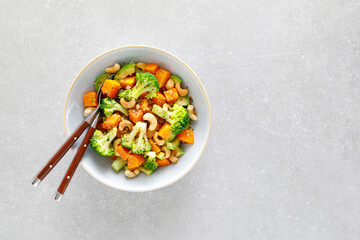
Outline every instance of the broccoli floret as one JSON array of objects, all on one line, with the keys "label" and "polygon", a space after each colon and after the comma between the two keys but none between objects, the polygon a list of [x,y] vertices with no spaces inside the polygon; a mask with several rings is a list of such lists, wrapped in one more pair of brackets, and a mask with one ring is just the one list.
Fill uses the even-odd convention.
[{"label": "broccoli floret", "polygon": [[127,89],[129,90],[121,90],[119,93],[119,99],[123,98],[127,101],[130,101],[132,98],[131,93],[131,89]]},{"label": "broccoli floret", "polygon": [[116,136],[117,131],[116,127],[108,131],[108,133],[104,134],[99,130],[96,130],[90,140],[90,144],[93,150],[100,155],[103,156],[109,157],[114,155],[114,149],[111,143]]},{"label": "broccoli floret", "polygon": [[128,116],[128,110],[121,105],[113,99],[109,98],[105,98],[104,100],[103,98],[101,105],[100,103],[100,108],[104,110],[103,111],[106,117],[107,117],[113,114],[115,110],[116,111],[119,111]]},{"label": "broccoli floret", "polygon": [[151,145],[148,141],[147,137],[146,136],[146,123],[142,122],[137,122],[136,126],[137,125],[140,124],[140,131],[139,135],[135,140],[132,145],[132,152],[136,154],[142,154],[143,152],[150,151],[151,147]]},{"label": "broccoli floret", "polygon": [[121,140],[120,142],[123,147],[130,149],[132,149],[132,146],[136,136],[140,129],[140,125],[138,124],[136,124],[133,128],[133,130],[129,133],[122,135]]},{"label": "broccoli floret", "polygon": [[[132,152],[136,154],[142,154],[143,152],[150,151],[151,147],[151,146],[146,135],[146,123],[142,122],[137,122],[133,129],[130,133],[126,134],[124,134],[121,138],[121,145],[127,148],[132,149]],[[136,139],[136,136],[139,132],[139,135]]]},{"label": "broccoli floret", "polygon": [[156,159],[156,153],[154,152],[146,152],[144,155],[146,160],[145,161],[143,164],[144,168],[154,171],[158,166],[158,163],[156,161],[157,157]]},{"label": "broccoli floret", "polygon": [[156,94],[159,90],[159,84],[156,78],[153,74],[146,72],[144,73],[137,73],[136,76],[136,83],[135,87],[131,90],[131,95],[132,97],[137,99],[141,94],[148,92],[146,96],[147,100],[148,99],[158,96]]},{"label": "broccoli floret", "polygon": [[171,125],[170,128],[171,132],[175,134],[178,134],[184,130],[188,125],[190,120],[189,117],[188,111],[183,107],[179,105],[175,104],[174,104],[171,110],[170,115],[170,121],[169,121]]},{"label": "broccoli floret", "polygon": [[171,124],[170,129],[172,133],[176,135],[183,131],[189,124],[190,121],[188,111],[183,107],[179,105],[175,104],[173,106],[170,110],[166,111],[162,108],[159,106],[155,104],[153,107],[152,112],[159,116],[159,117],[163,118]]}]

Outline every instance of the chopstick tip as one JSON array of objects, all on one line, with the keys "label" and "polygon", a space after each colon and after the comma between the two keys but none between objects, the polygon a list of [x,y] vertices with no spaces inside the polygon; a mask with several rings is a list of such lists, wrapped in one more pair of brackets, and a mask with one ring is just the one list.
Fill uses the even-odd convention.
[{"label": "chopstick tip", "polygon": [[36,176],[31,180],[31,184],[35,187],[37,187],[41,182],[41,180]]},{"label": "chopstick tip", "polygon": [[54,195],[54,199],[57,201],[61,201],[61,200],[63,196],[63,194],[62,194],[57,191],[56,191]]}]

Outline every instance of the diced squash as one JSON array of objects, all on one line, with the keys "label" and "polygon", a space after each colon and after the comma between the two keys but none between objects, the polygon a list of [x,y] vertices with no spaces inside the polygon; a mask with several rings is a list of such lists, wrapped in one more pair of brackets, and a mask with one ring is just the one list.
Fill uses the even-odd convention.
[{"label": "diced squash", "polygon": [[143,162],[144,164],[145,160],[142,155],[138,154],[132,154],[128,157],[128,161],[127,168],[129,169],[133,169],[139,167]]},{"label": "diced squash", "polygon": [[149,142],[151,146],[151,151],[155,152],[156,153],[160,152],[161,150],[159,146],[151,139],[149,139]]},{"label": "diced squash", "polygon": [[157,159],[156,161],[159,167],[162,167],[170,165],[170,163],[169,159],[162,159],[164,160]]},{"label": "diced squash", "polygon": [[102,87],[102,92],[108,96],[108,97],[112,98],[116,98],[120,89],[120,83],[118,81],[107,79],[104,83]]},{"label": "diced squash", "polygon": [[127,77],[123,79],[120,80],[120,82],[121,88],[126,89],[127,86],[130,86],[131,88],[135,86],[136,82],[135,76],[131,77]]},{"label": "diced squash", "polygon": [[156,64],[149,63],[145,65],[143,69],[144,72],[149,72],[155,75],[156,72],[159,68],[160,67]]},{"label": "diced squash", "polygon": [[88,92],[84,95],[83,100],[85,108],[86,107],[96,107],[98,105],[97,98],[97,93],[95,92]]},{"label": "diced squash", "polygon": [[170,137],[171,133],[170,129],[170,125],[167,121],[166,123],[162,125],[162,126],[158,132],[158,135],[162,138],[166,140]]},{"label": "diced squash", "polygon": [[96,78],[96,80],[94,84],[95,89],[96,93],[102,85],[106,79],[108,79],[111,75],[110,73],[107,73],[103,74]]},{"label": "diced squash", "polygon": [[118,156],[114,155],[110,157],[112,160],[116,160],[118,158],[116,157]]},{"label": "diced squash", "polygon": [[164,92],[164,94],[168,103],[172,103],[176,102],[179,98],[178,92],[177,92],[176,88],[171,88],[173,89],[170,89]]},{"label": "diced squash", "polygon": [[145,113],[151,112],[152,106],[150,104],[148,99],[143,99],[140,104],[140,110],[141,110]]},{"label": "diced squash", "polygon": [[117,127],[121,120],[121,116],[118,114],[112,114],[111,116],[107,117],[105,121],[104,121],[102,125],[104,127],[102,128],[109,129],[114,129],[112,128]]},{"label": "diced squash", "polygon": [[142,110],[134,108],[133,108],[129,110],[129,119],[134,123],[139,122],[137,121],[142,121],[142,120],[144,113]]},{"label": "diced squash", "polygon": [[157,79],[160,86],[160,88],[165,86],[166,82],[168,81],[170,76],[171,76],[171,72],[167,71],[168,70],[162,69],[160,67],[160,69],[156,71],[155,76]]},{"label": "diced squash", "polygon": [[120,155],[123,160],[128,160],[128,158],[129,158],[131,154],[131,150],[124,147],[120,144],[118,144],[116,148],[117,153]]},{"label": "diced squash", "polygon": [[186,129],[184,130],[180,133],[177,135],[177,139],[178,139],[183,142],[186,143],[194,144],[194,132],[192,130]]},{"label": "diced squash", "polygon": [[155,93],[157,94],[157,97],[154,97],[151,99],[154,103],[155,104],[160,106],[161,107],[166,103],[166,99],[164,95],[161,95],[163,94],[159,92]]}]

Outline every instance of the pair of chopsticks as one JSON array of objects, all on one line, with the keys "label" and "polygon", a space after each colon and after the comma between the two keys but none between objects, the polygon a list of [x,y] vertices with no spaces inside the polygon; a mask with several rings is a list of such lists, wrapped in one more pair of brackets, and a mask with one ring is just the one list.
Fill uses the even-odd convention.
[{"label": "pair of chopsticks", "polygon": [[87,148],[89,144],[89,142],[95,131],[96,126],[99,120],[100,113],[99,108],[101,102],[102,96],[100,87],[97,93],[97,99],[99,104],[95,110],[87,117],[85,119],[67,139],[63,144],[58,150],[45,165],[34,177],[31,182],[34,187],[38,186],[62,158],[74,144],[79,138],[86,129],[90,126],[70,165],[62,181],[54,195],[54,200],[60,201],[64,194]]}]

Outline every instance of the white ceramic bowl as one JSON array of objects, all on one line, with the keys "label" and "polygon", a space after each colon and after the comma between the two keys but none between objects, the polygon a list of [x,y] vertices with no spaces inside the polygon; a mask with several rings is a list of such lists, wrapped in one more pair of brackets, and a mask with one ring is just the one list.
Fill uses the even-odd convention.
[{"label": "white ceramic bowl", "polygon": [[[209,102],[205,90],[200,81],[192,70],[182,61],[173,55],[162,50],[151,47],[139,46],[127,46],[111,50],[97,57],[88,64],[85,67],[78,75],[73,82],[67,95],[64,112],[65,130],[67,135],[72,132],[83,119],[83,95],[89,91],[94,91],[93,84],[97,76],[103,74],[106,67],[112,66],[116,62],[123,64],[132,61],[136,62],[157,63],[161,67],[170,71],[175,75],[180,77],[183,81],[182,86],[187,86],[189,89],[189,95],[194,99],[193,103],[197,111],[198,121],[193,121],[192,125],[194,129],[195,137],[195,144],[183,144],[182,147],[185,153],[176,164],[172,164],[166,167],[158,168],[151,176],[141,173],[138,177],[131,179],[125,177],[123,171],[117,173],[112,170],[111,165],[112,160],[98,155],[89,147],[81,162],[81,166],[92,176],[99,181],[106,185],[120,190],[136,192],[148,191],[161,188],[171,184],[175,182],[187,174],[194,166],[199,159],[204,149],[209,137],[211,116]],[[77,149],[82,139],[79,139],[72,149]]]}]

